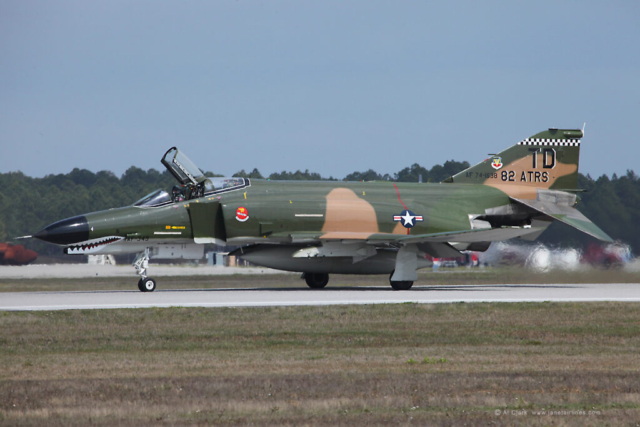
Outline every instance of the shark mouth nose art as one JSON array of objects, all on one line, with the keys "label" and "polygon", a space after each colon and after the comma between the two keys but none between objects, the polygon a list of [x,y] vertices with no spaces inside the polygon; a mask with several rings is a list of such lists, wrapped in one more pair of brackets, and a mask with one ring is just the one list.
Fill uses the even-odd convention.
[{"label": "shark mouth nose art", "polygon": [[94,239],[79,243],[65,248],[64,251],[65,254],[73,255],[82,254],[89,254],[98,252],[108,245],[124,240],[124,237],[114,236],[110,236],[101,238],[97,239]]}]

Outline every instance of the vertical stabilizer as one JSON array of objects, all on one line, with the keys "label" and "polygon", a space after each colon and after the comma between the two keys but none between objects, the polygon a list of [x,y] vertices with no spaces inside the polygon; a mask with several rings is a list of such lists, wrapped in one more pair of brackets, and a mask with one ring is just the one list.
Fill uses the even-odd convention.
[{"label": "vertical stabilizer", "polygon": [[580,140],[583,136],[583,131],[579,129],[557,129],[551,128],[521,141],[509,148],[488,158],[474,166],[451,177],[444,181],[449,183],[482,184],[496,186],[520,186],[562,190],[575,190],[577,185],[580,145]]}]

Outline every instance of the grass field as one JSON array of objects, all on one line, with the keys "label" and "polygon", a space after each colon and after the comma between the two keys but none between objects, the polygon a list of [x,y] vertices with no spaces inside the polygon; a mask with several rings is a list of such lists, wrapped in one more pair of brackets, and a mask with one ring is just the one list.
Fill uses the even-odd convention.
[{"label": "grass field", "polygon": [[507,304],[420,304],[232,309],[183,308],[0,313],[0,425],[142,425],[146,424],[303,425],[600,425],[635,425],[640,419],[640,309],[635,303],[515,303]]}]

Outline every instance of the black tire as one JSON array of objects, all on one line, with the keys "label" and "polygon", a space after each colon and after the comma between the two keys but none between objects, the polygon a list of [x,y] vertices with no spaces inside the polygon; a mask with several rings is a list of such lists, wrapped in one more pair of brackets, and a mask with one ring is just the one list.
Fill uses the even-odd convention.
[{"label": "black tire", "polygon": [[310,288],[315,289],[321,289],[325,287],[328,283],[329,279],[329,275],[324,273],[305,273],[304,277],[305,281]]},{"label": "black tire", "polygon": [[412,286],[414,282],[412,281],[390,281],[390,283],[391,287],[395,290],[409,290]]},{"label": "black tire", "polygon": [[153,279],[148,277],[145,279],[141,279],[138,283],[138,287],[141,292],[153,292],[156,288],[156,281]]},{"label": "black tire", "polygon": [[392,281],[391,278],[395,272],[395,271],[396,270],[392,271],[389,277],[391,287],[395,290],[408,290],[412,287],[414,282],[412,281]]}]

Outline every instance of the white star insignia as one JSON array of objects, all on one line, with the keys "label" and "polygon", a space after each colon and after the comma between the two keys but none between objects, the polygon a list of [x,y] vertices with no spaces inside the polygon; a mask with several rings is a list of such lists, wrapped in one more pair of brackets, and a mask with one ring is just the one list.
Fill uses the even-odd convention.
[{"label": "white star insignia", "polygon": [[400,217],[402,218],[404,223],[403,225],[406,226],[407,224],[414,225],[413,220],[416,217],[411,215],[410,215],[408,211],[407,211],[404,216]]}]

